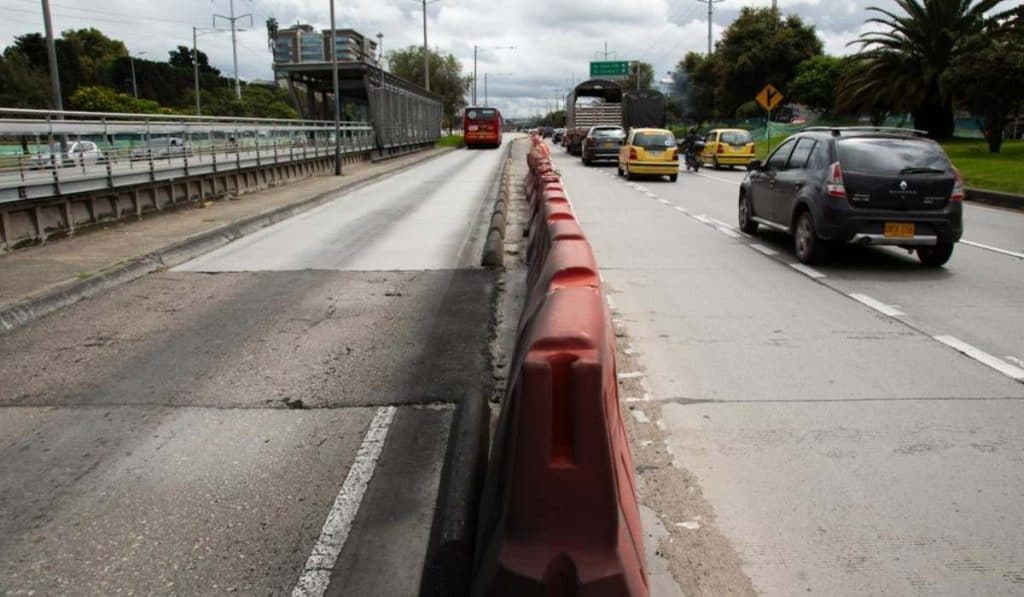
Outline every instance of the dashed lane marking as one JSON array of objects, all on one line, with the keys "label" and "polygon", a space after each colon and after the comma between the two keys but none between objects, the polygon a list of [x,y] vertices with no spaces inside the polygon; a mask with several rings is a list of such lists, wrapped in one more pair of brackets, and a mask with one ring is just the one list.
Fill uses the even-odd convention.
[{"label": "dashed lane marking", "polygon": [[1018,382],[1024,383],[1024,370],[977,348],[952,336],[934,336],[936,340],[981,363],[1000,372]]},{"label": "dashed lane marking", "polygon": [[332,571],[350,532],[354,518],[358,511],[365,492],[383,448],[396,408],[395,406],[378,408],[341,488],[329,512],[319,537],[308,559],[292,593],[292,597],[321,597],[328,587]]},{"label": "dashed lane marking", "polygon": [[1024,260],[1024,253],[1021,253],[999,248],[984,244],[966,240],[961,240],[960,243],[977,248],[1013,257]]},{"label": "dashed lane marking", "polygon": [[632,372],[618,373],[618,379],[622,380],[627,379],[634,379],[643,377],[645,373],[637,371]]},{"label": "dashed lane marking", "polygon": [[741,234],[728,227],[716,226],[716,230],[725,235],[731,238],[736,239],[742,238]]},{"label": "dashed lane marking", "polygon": [[896,306],[888,305],[869,296],[864,294],[854,293],[850,293],[848,296],[861,303],[889,317],[898,317],[903,316],[906,314],[899,310]]},{"label": "dashed lane marking", "polygon": [[736,181],[732,180],[704,174],[698,172],[697,175],[706,178],[735,185],[737,186],[740,185],[742,181]]},{"label": "dashed lane marking", "polygon": [[664,199],[659,199],[659,202],[665,205],[671,205],[671,204],[668,200]]},{"label": "dashed lane marking", "polygon": [[1009,355],[1004,358],[1008,361],[1018,366],[1024,367],[1024,360],[1011,355]]},{"label": "dashed lane marking", "polygon": [[778,254],[778,252],[766,246],[759,244],[754,243],[747,245],[751,248],[767,256],[773,256]]},{"label": "dashed lane marking", "polygon": [[814,279],[818,279],[825,278],[826,275],[808,266],[801,263],[790,263],[789,266],[798,271]]},{"label": "dashed lane marking", "polygon": [[685,208],[680,206],[676,206],[675,209],[681,213],[685,214],[686,215],[690,215],[690,211]]}]

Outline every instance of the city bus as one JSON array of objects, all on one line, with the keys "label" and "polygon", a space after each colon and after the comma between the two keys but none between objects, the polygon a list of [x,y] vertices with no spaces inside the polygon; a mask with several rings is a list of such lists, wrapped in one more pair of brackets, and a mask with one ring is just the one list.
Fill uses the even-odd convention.
[{"label": "city bus", "polygon": [[486,107],[467,107],[464,111],[463,127],[465,144],[467,148],[484,147],[490,147],[495,148],[500,146],[502,141],[502,131],[504,124],[501,114],[496,108]]}]

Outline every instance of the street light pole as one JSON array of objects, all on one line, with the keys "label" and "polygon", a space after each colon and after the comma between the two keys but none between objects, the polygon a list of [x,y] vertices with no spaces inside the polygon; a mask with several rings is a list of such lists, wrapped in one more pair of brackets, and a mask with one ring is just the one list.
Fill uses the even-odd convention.
[{"label": "street light pole", "polygon": [[[44,20],[44,24],[47,41],[47,51],[50,75],[52,99],[54,109],[58,111],[63,111],[57,60],[49,4],[49,0],[42,0],[42,8]],[[58,117],[63,118],[63,114]]]},{"label": "street light pole", "polygon": [[480,48],[474,44],[474,57],[473,80],[472,104],[476,105],[477,101],[477,57],[478,49],[503,50],[515,50],[517,46],[504,46],[485,48]]},{"label": "street light pole", "polygon": [[484,78],[484,91],[485,97],[484,106],[486,107],[488,104],[487,78],[488,75],[485,71]]},{"label": "street light pole", "polygon": [[342,173],[341,155],[340,122],[339,79],[336,50],[335,0],[330,0],[331,40],[331,50],[330,54],[332,65],[333,93],[334,98],[335,158],[335,175],[339,177]]},{"label": "street light pole", "polygon": [[143,51],[136,54],[130,56],[131,73],[133,90],[133,94],[136,99],[138,98],[138,93],[137,88],[134,61],[135,56],[141,56],[147,53]]},{"label": "street light pole", "polygon": [[236,16],[234,12],[234,0],[230,0],[229,9],[230,7],[230,16],[226,16],[217,14],[213,15],[213,27],[216,28],[216,19],[219,18],[230,21],[231,25],[233,59],[235,91],[237,99],[241,99],[240,82],[238,72],[236,28],[236,22],[247,17],[250,19],[250,27],[252,27],[253,21],[251,13]]},{"label": "street light pole", "polygon": [[199,74],[198,65],[197,36],[197,27],[193,26],[193,40],[192,55],[194,70],[195,101],[196,107],[196,114],[197,116],[201,115],[200,96]]},{"label": "street light pole", "polygon": [[430,90],[429,63],[429,51],[427,37],[427,13],[426,8],[427,4],[426,0],[422,0],[423,34],[424,72],[425,89],[429,92]]},{"label": "street light pole", "polygon": [[712,53],[713,47],[712,22],[713,24],[713,5],[722,2],[725,0],[697,0],[697,2],[708,4],[708,47],[707,54],[709,57]]}]

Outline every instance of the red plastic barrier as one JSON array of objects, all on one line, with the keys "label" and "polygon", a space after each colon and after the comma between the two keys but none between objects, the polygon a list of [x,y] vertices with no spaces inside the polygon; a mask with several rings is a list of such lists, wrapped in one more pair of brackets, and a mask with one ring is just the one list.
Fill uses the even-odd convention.
[{"label": "red plastic barrier", "polygon": [[614,337],[600,291],[595,288],[565,288],[550,293],[522,332],[512,365],[510,383],[500,418],[481,510],[474,595],[530,597],[645,597],[648,593],[641,532],[632,463],[618,402],[614,361]]},{"label": "red plastic barrier", "polygon": [[[535,255],[538,265],[529,269],[527,275],[527,294],[520,320],[520,331],[538,310],[548,294],[568,287],[588,287],[600,290],[600,281],[597,264],[589,243],[583,238],[568,240],[551,241],[547,247]],[[558,224],[568,222],[575,223],[575,220],[555,220]]]},{"label": "red plastic barrier", "polygon": [[530,239],[526,253],[526,262],[528,266],[528,280],[532,280],[543,265],[552,246],[559,241],[568,240],[586,240],[577,221],[573,219],[556,219],[548,222],[546,231],[542,239],[539,235]]}]

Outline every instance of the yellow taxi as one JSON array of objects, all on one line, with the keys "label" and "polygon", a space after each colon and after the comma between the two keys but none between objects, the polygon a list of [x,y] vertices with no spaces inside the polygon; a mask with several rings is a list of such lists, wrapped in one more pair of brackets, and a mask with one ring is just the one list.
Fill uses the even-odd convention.
[{"label": "yellow taxi", "polygon": [[748,130],[740,129],[713,129],[707,135],[703,152],[703,163],[712,165],[716,169],[725,166],[739,165],[745,167],[751,160],[755,159],[755,145]]},{"label": "yellow taxi", "polygon": [[647,175],[668,176],[673,183],[677,180],[679,169],[679,153],[675,138],[670,130],[655,128],[636,128],[630,130],[619,151],[618,158],[618,174],[632,180],[638,175]]}]

